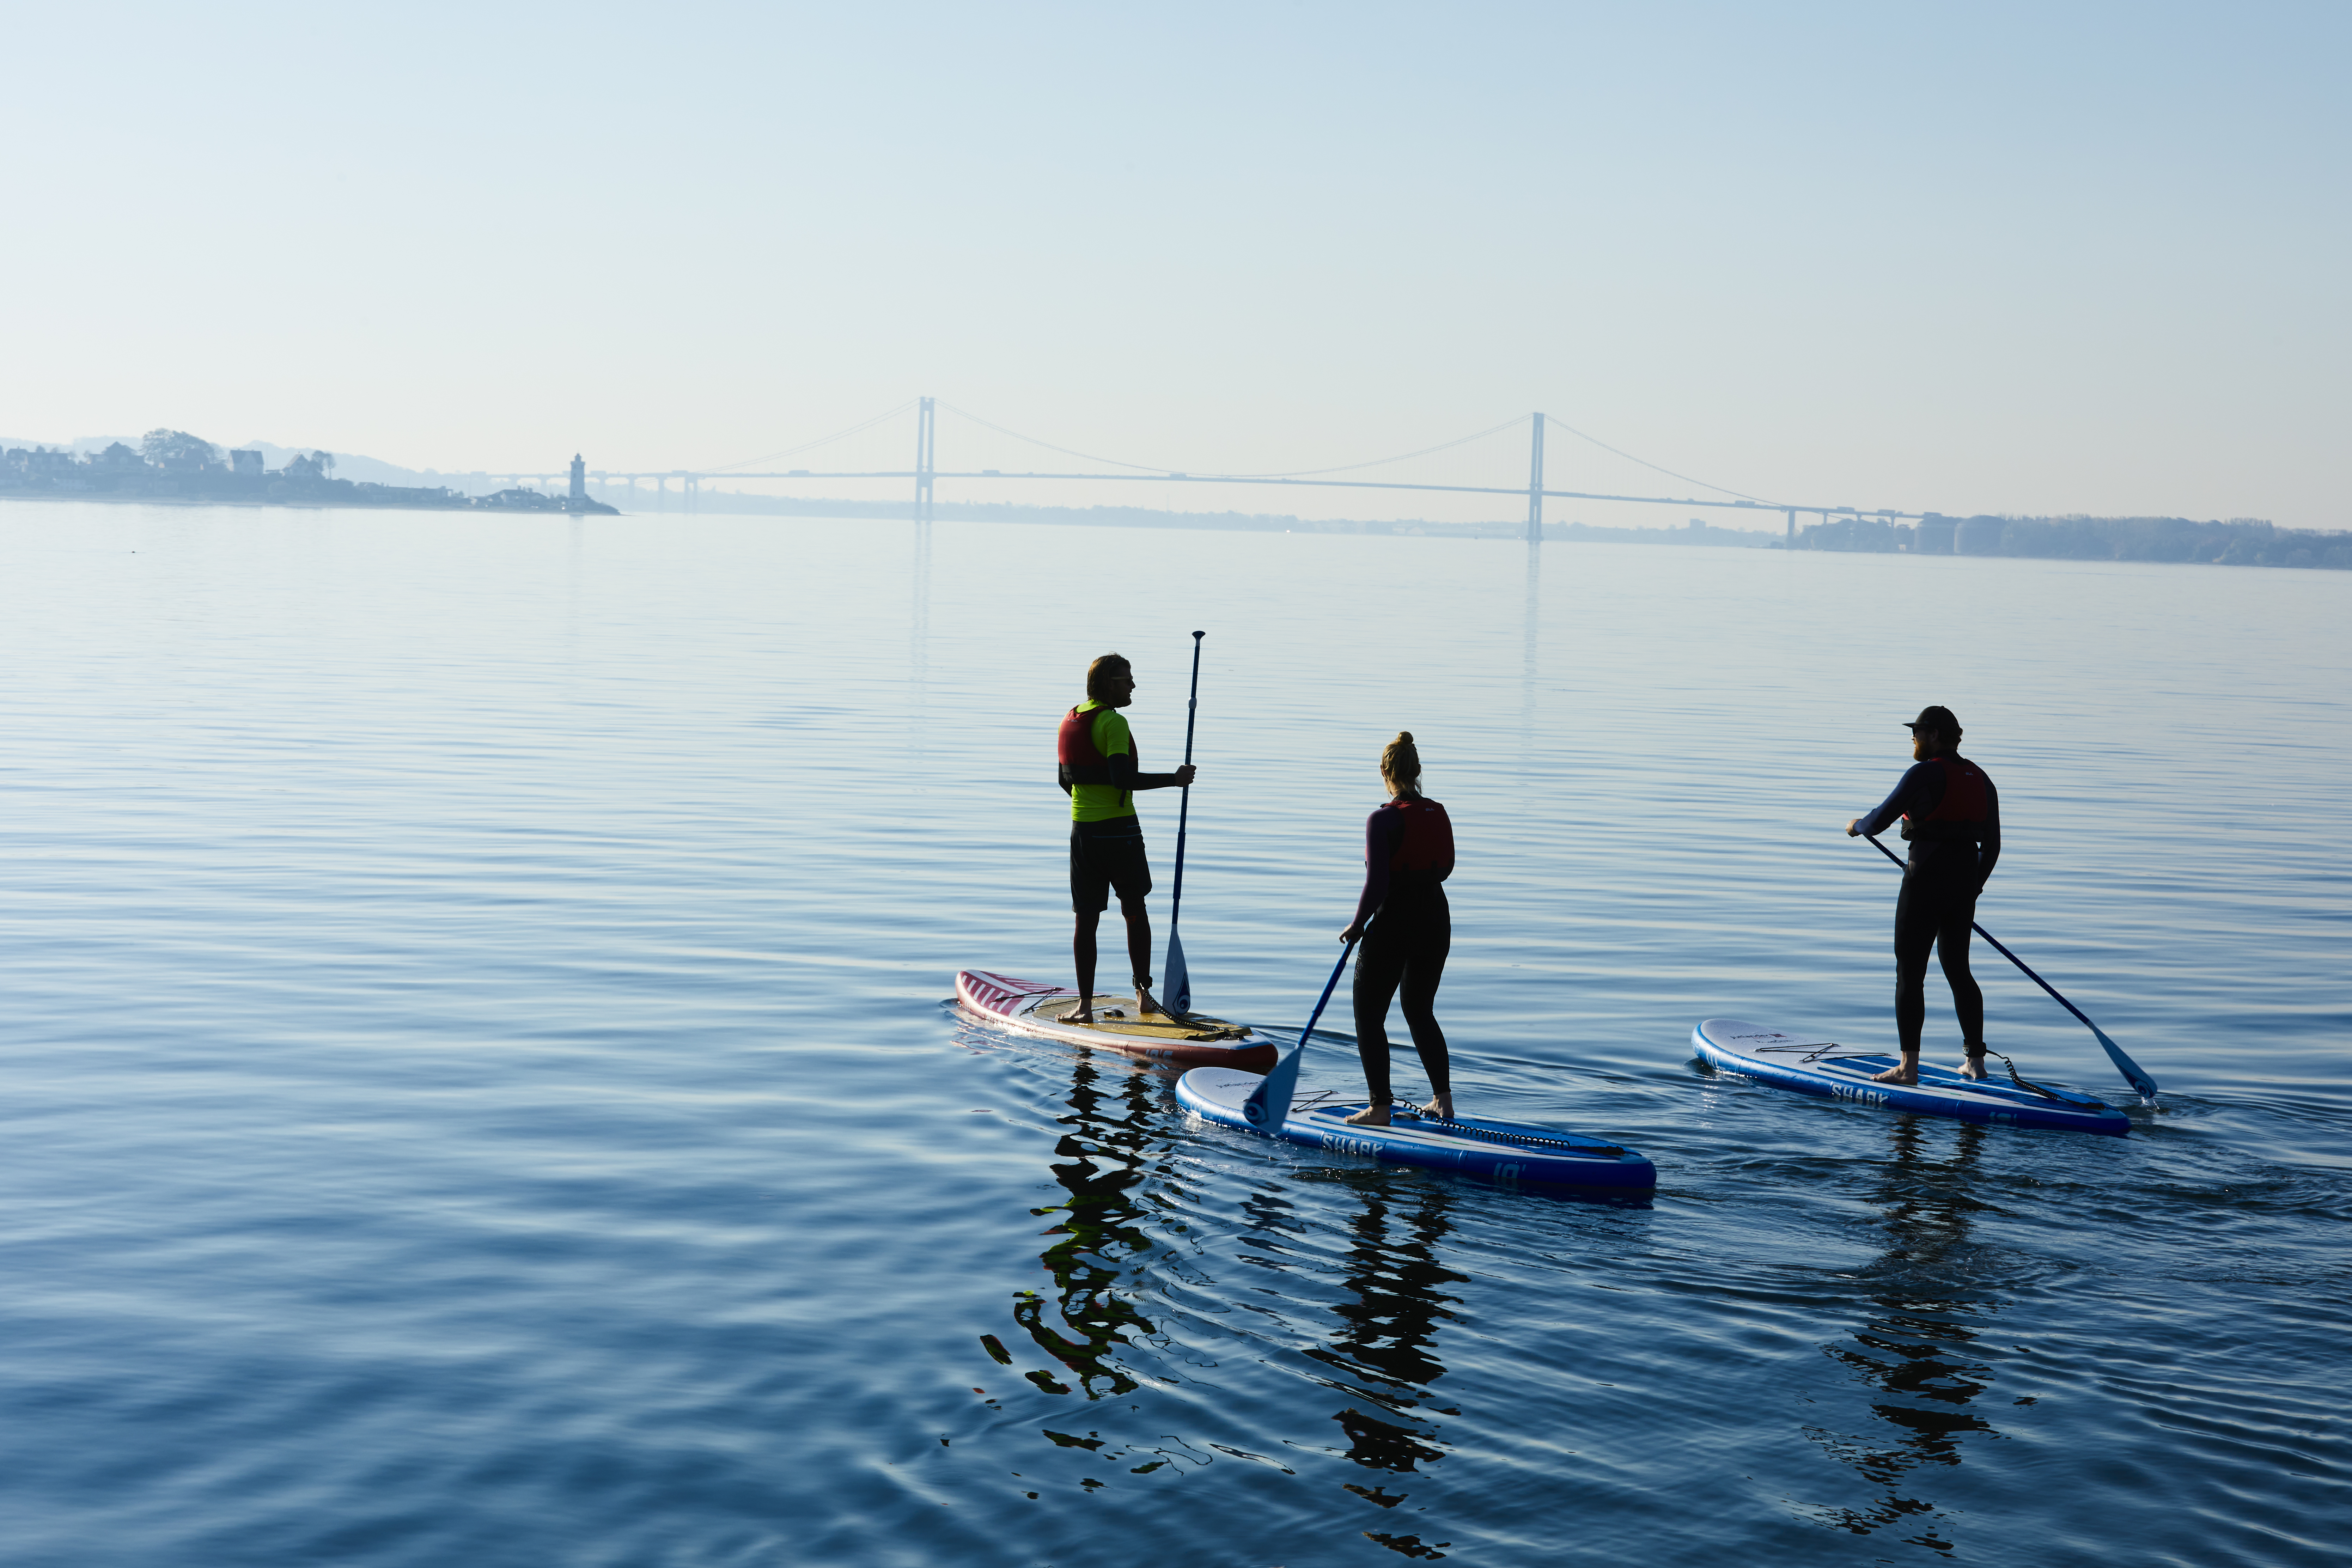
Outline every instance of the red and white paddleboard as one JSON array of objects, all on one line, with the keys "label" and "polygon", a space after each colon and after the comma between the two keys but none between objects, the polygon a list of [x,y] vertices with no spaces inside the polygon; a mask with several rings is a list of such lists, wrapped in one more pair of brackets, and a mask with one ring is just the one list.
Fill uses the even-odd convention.
[{"label": "red and white paddleboard", "polygon": [[1218,1066],[1264,1072],[1274,1064],[1280,1041],[1251,1026],[1198,1016],[1138,1015],[1133,997],[1096,994],[1091,1026],[1061,1021],[1078,1008],[1079,995],[1074,989],[985,972],[961,971],[956,977],[957,1001],[964,1010],[990,1023],[1026,1034],[1186,1067]]}]

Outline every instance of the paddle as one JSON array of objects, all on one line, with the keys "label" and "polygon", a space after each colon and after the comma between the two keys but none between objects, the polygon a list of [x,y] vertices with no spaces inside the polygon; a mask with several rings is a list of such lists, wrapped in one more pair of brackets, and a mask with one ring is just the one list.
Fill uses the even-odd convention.
[{"label": "paddle", "polygon": [[[1189,784],[1181,791],[1179,839],[1176,852],[1164,993],[1171,1014],[1182,1016],[1191,1012],[1191,993],[1188,969],[1178,932],[1189,805]],[[1183,763],[1188,766],[1192,763],[1202,630],[1192,633],[1195,642]]]},{"label": "paddle", "polygon": [[1280,1057],[1276,1063],[1245,1100],[1242,1108],[1244,1116],[1253,1128],[1269,1136],[1277,1136],[1286,1121],[1294,1095],[1301,1058],[1316,1023],[1330,998],[1352,952],[1355,942],[1351,940],[1346,945],[1297,1044]]},{"label": "paddle", "polygon": [[[2158,1092],[2157,1083],[2083,1012],[1980,925],[1972,922],[1972,930],[2009,960],[2091,1030],[2122,1076],[2146,1100],[2152,1102]],[[1874,837],[1860,835],[1899,868],[1905,863]]]}]

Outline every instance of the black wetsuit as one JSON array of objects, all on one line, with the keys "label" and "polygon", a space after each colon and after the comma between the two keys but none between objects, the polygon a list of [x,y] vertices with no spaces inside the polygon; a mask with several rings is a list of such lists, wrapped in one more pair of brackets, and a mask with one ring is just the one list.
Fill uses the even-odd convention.
[{"label": "black wetsuit", "polygon": [[[1981,990],[1969,971],[1969,950],[1976,900],[2000,853],[1998,793],[1980,769],[1952,752],[1917,763],[1907,771],[1888,798],[1858,822],[1858,832],[1876,836],[1901,818],[1911,847],[1895,918],[1895,947],[1897,963],[1896,1015],[1899,1045],[1906,1052],[1919,1051],[1926,1016],[1925,976],[1931,950],[1940,958],[1969,1054],[1984,1049],[1984,1006]],[[1981,786],[1983,816],[1966,819],[1938,819],[1956,768]]]},{"label": "black wetsuit", "polygon": [[1392,1000],[1399,1002],[1433,1094],[1450,1093],[1450,1061],[1445,1039],[1434,1016],[1433,1002],[1450,949],[1450,907],[1441,882],[1453,869],[1450,825],[1445,826],[1443,858],[1422,867],[1400,867],[1400,851],[1407,848],[1407,810],[1429,810],[1443,824],[1444,809],[1436,802],[1402,797],[1370,813],[1366,825],[1366,878],[1355,920],[1364,930],[1353,979],[1352,996],[1360,1051],[1372,1106],[1388,1105],[1392,1096],[1386,1017]]}]

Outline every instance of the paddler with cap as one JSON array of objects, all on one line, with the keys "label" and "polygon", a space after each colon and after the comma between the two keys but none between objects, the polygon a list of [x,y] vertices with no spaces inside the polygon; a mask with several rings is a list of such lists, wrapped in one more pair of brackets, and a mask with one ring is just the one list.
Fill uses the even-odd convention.
[{"label": "paddler with cap", "polygon": [[1139,1014],[1162,1012],[1150,994],[1152,940],[1145,901],[1152,887],[1134,792],[1191,785],[1197,771],[1189,763],[1170,773],[1144,773],[1138,770],[1138,750],[1122,712],[1133,700],[1136,683],[1130,661],[1113,652],[1093,661],[1086,675],[1087,700],[1069,710],[1061,721],[1057,743],[1059,784],[1071,801],[1070,882],[1075,921],[1073,948],[1080,1005],[1064,1022],[1083,1025],[1093,1023],[1097,922],[1115,890],[1124,921]]},{"label": "paddler with cap", "polygon": [[1906,1086],[1917,1083],[1925,1014],[1925,977],[1931,949],[1940,959],[1963,1035],[1963,1076],[1975,1080],[1986,1078],[1983,993],[1969,971],[1969,952],[1976,901],[2000,855],[2000,842],[1997,792],[1980,769],[1957,752],[1963,730],[1950,709],[1931,704],[1909,722],[1915,763],[1878,807],[1847,824],[1847,834],[1874,836],[1898,822],[1910,847],[1895,912],[1895,945],[1897,966],[1895,1009],[1901,1064],[1876,1075],[1874,1080]]}]

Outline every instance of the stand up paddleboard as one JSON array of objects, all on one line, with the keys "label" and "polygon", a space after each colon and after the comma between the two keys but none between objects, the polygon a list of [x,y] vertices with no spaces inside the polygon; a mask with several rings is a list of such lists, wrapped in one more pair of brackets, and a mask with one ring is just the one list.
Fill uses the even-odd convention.
[{"label": "stand up paddleboard", "polygon": [[1025,1034],[1187,1067],[1209,1065],[1246,1070],[1239,1074],[1252,1083],[1277,1058],[1277,1041],[1251,1026],[1191,1014],[1139,1016],[1133,996],[1095,996],[1092,1025],[1078,1025],[1063,1021],[1078,1009],[1080,998],[1074,989],[985,972],[961,971],[956,977],[957,1002],[964,1010],[990,1023]]},{"label": "stand up paddleboard", "polygon": [[1916,1087],[1872,1082],[1872,1075],[1898,1065],[1899,1058],[1733,1019],[1715,1018],[1698,1024],[1691,1040],[1697,1056],[1714,1067],[1777,1089],[1993,1125],[2056,1129],[2119,1135],[2127,1134],[2131,1123],[2126,1113],[2087,1094],[2045,1084],[2033,1088],[1995,1079],[1970,1081],[1953,1069],[1922,1063]]},{"label": "stand up paddleboard", "polygon": [[[1346,1102],[1312,1092],[1294,1099],[1279,1130],[1281,1138],[1300,1144],[1507,1182],[1648,1191],[1656,1187],[1655,1168],[1646,1157],[1625,1148],[1547,1126],[1516,1122],[1423,1116],[1399,1105],[1388,1127],[1346,1126],[1343,1119],[1365,1108],[1364,1101]],[[1177,1084],[1177,1098],[1184,1109],[1214,1124],[1258,1133],[1244,1111],[1244,1101],[1265,1080],[1255,1074],[1204,1066],[1184,1073]]]}]

